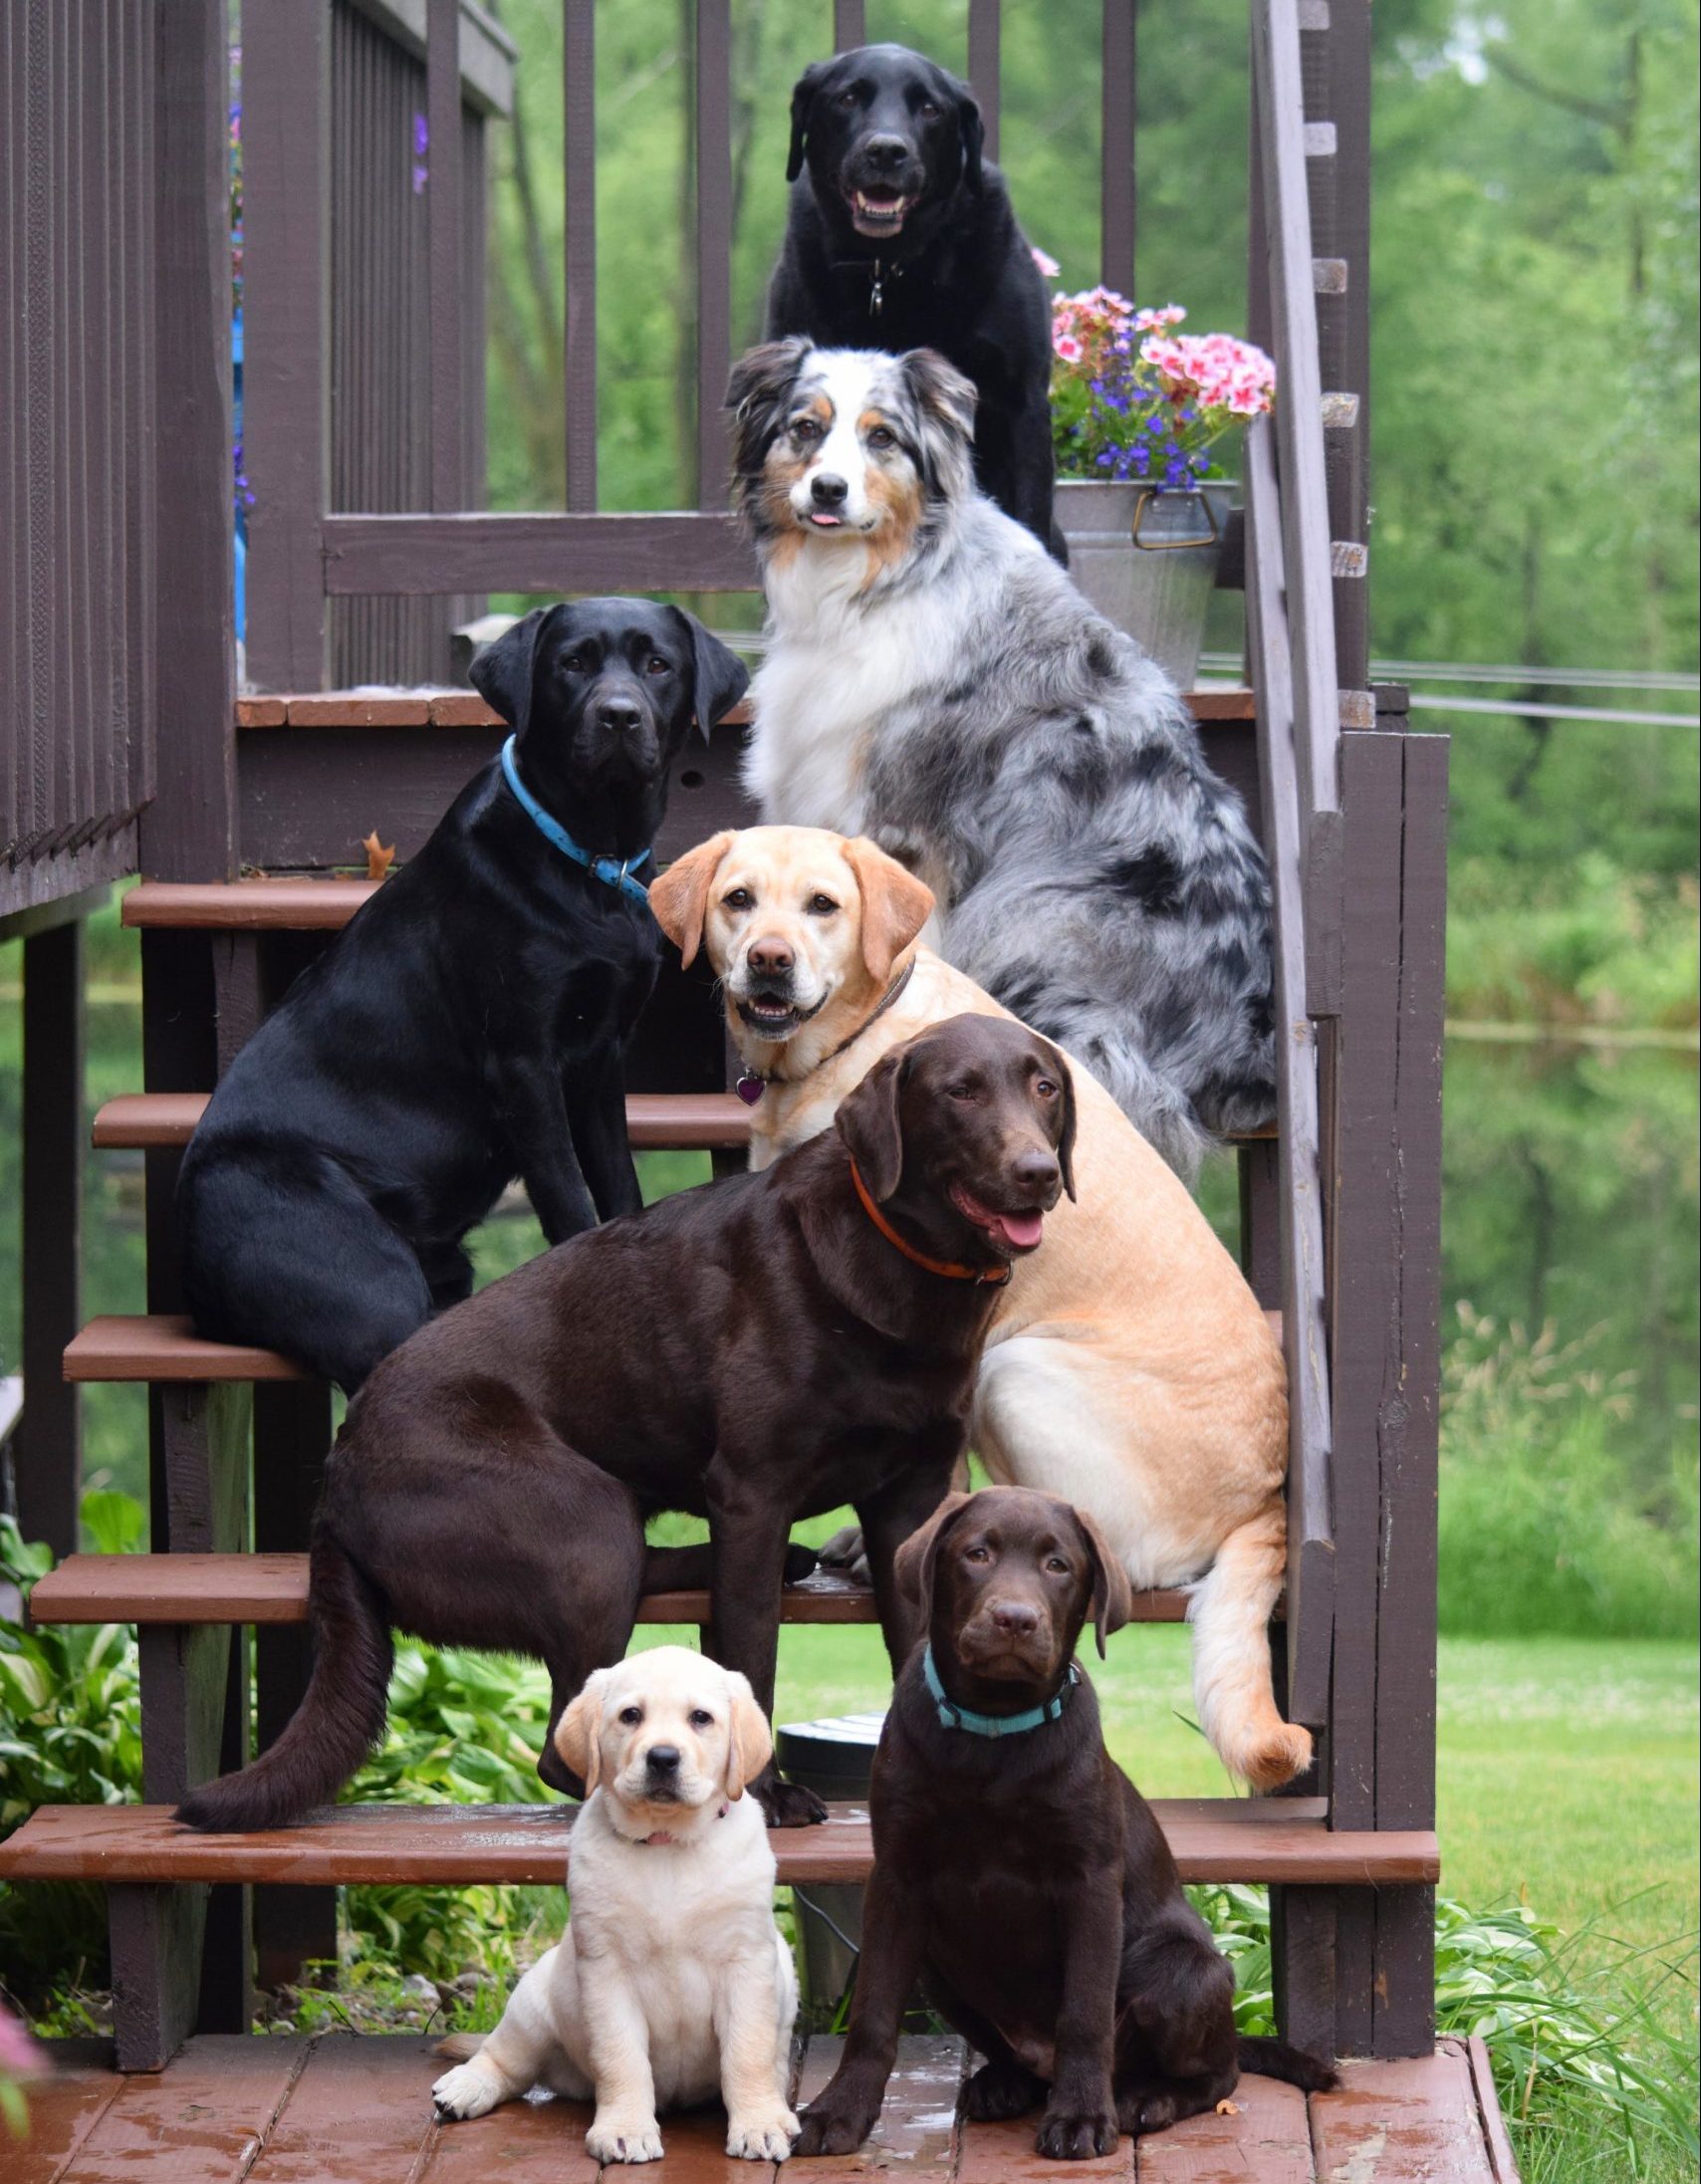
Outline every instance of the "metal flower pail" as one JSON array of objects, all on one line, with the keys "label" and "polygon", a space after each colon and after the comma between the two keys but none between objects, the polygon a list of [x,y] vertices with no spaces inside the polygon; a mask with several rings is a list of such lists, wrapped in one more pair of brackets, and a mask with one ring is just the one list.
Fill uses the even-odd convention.
[{"label": "metal flower pail", "polygon": [[1214,481],[1193,489],[1168,492],[1140,482],[1065,481],[1056,487],[1056,517],[1069,546],[1071,575],[1097,611],[1136,639],[1184,690],[1193,686],[1226,526],[1235,489],[1231,481]]}]

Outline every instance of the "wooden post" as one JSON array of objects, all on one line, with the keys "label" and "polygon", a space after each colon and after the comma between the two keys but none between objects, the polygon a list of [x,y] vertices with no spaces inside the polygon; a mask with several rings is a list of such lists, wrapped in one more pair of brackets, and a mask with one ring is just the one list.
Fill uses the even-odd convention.
[{"label": "wooden post", "polygon": [[985,157],[996,162],[999,152],[1001,88],[1000,50],[1001,42],[1001,0],[969,0],[967,74],[983,119]]},{"label": "wooden post", "polygon": [[1101,282],[1131,299],[1135,294],[1135,105],[1136,73],[1134,0],[1102,0],[1101,124]]},{"label": "wooden post", "polygon": [[16,1512],[24,1539],[46,1541],[60,1558],[77,1548],[81,1457],[80,1390],[63,1379],[62,1354],[80,1325],[82,1180],[84,1155],[85,949],[83,920],[78,915],[25,936],[23,944],[22,1368],[25,1404],[11,1448]]},{"label": "wooden post", "polygon": [[695,9],[695,56],[696,376],[697,380],[695,458],[697,505],[704,510],[724,510],[727,500],[727,450],[723,406],[731,361],[731,237],[732,211],[730,0],[698,0]]},{"label": "wooden post", "polygon": [[594,511],[598,501],[597,418],[598,407],[595,88],[595,0],[563,0],[565,174],[565,314],[566,497],[569,512]]}]

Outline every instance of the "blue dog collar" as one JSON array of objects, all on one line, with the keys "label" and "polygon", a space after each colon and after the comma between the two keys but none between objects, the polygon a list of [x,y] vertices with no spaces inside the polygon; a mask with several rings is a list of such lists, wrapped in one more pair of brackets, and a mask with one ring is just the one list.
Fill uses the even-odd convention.
[{"label": "blue dog collar", "polygon": [[1081,1678],[1080,1668],[1072,1661],[1065,1682],[1049,1701],[1011,1716],[995,1716],[960,1707],[948,1698],[941,1683],[929,1643],[923,1655],[923,1676],[943,1727],[963,1730],[975,1735],[994,1739],[1025,1734],[1062,1717]]},{"label": "blue dog collar", "polygon": [[501,748],[501,764],[504,778],[519,804],[546,839],[566,857],[589,871],[596,878],[648,908],[647,887],[633,875],[633,867],[644,864],[653,853],[648,849],[623,862],[608,855],[594,855],[581,847],[558,821],[541,806],[520,780],[515,754],[516,738],[512,735]]}]

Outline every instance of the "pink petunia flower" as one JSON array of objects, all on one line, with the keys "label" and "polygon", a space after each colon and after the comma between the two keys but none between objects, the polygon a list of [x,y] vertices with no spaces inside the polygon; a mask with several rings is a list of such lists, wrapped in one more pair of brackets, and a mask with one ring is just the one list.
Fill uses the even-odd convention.
[{"label": "pink petunia flower", "polygon": [[1038,246],[1031,246],[1031,254],[1034,262],[1044,278],[1048,280],[1055,278],[1061,270],[1059,262]]},{"label": "pink petunia flower", "polygon": [[1079,362],[1083,355],[1083,347],[1080,341],[1068,334],[1059,334],[1054,337],[1053,345],[1055,354],[1064,362],[1072,364]]}]

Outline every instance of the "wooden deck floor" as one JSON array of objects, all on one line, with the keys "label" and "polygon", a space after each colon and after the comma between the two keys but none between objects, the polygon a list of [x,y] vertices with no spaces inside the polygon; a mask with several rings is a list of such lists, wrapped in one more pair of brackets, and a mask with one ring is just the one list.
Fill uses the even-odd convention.
[{"label": "wooden deck floor", "polygon": [[[62,2043],[57,2074],[31,2086],[29,2139],[0,2139],[3,2184],[112,2184],[144,2178],[162,2184],[594,2184],[599,2169],[582,2151],[587,2111],[569,2103],[512,2104],[473,2122],[440,2127],[432,2121],[428,2087],[443,2065],[424,2037],[333,2035],[195,2038],[160,2077],[118,2077],[99,2043]],[[876,2136],[855,2158],[788,2163],[783,2184],[829,2184],[892,2172],[925,2184],[1031,2184],[1036,2178],[1113,2178],[1136,2184],[1510,2184],[1516,2177],[1479,2044],[1444,2041],[1431,2059],[1346,2065],[1342,2090],[1311,2099],[1263,2077],[1243,2080],[1235,2114],[1200,2117],[1094,2162],[1050,2165],[1033,2154],[1033,2122],[963,2127],[956,2114],[964,2055],[954,2040],[906,2039]],[[724,2157],[719,2112],[663,2119],[665,2159],[626,2174],[650,2184],[757,2184],[765,2170]],[[806,2101],[832,2071],[839,2043],[817,2039],[803,2057],[800,2098]]]}]

